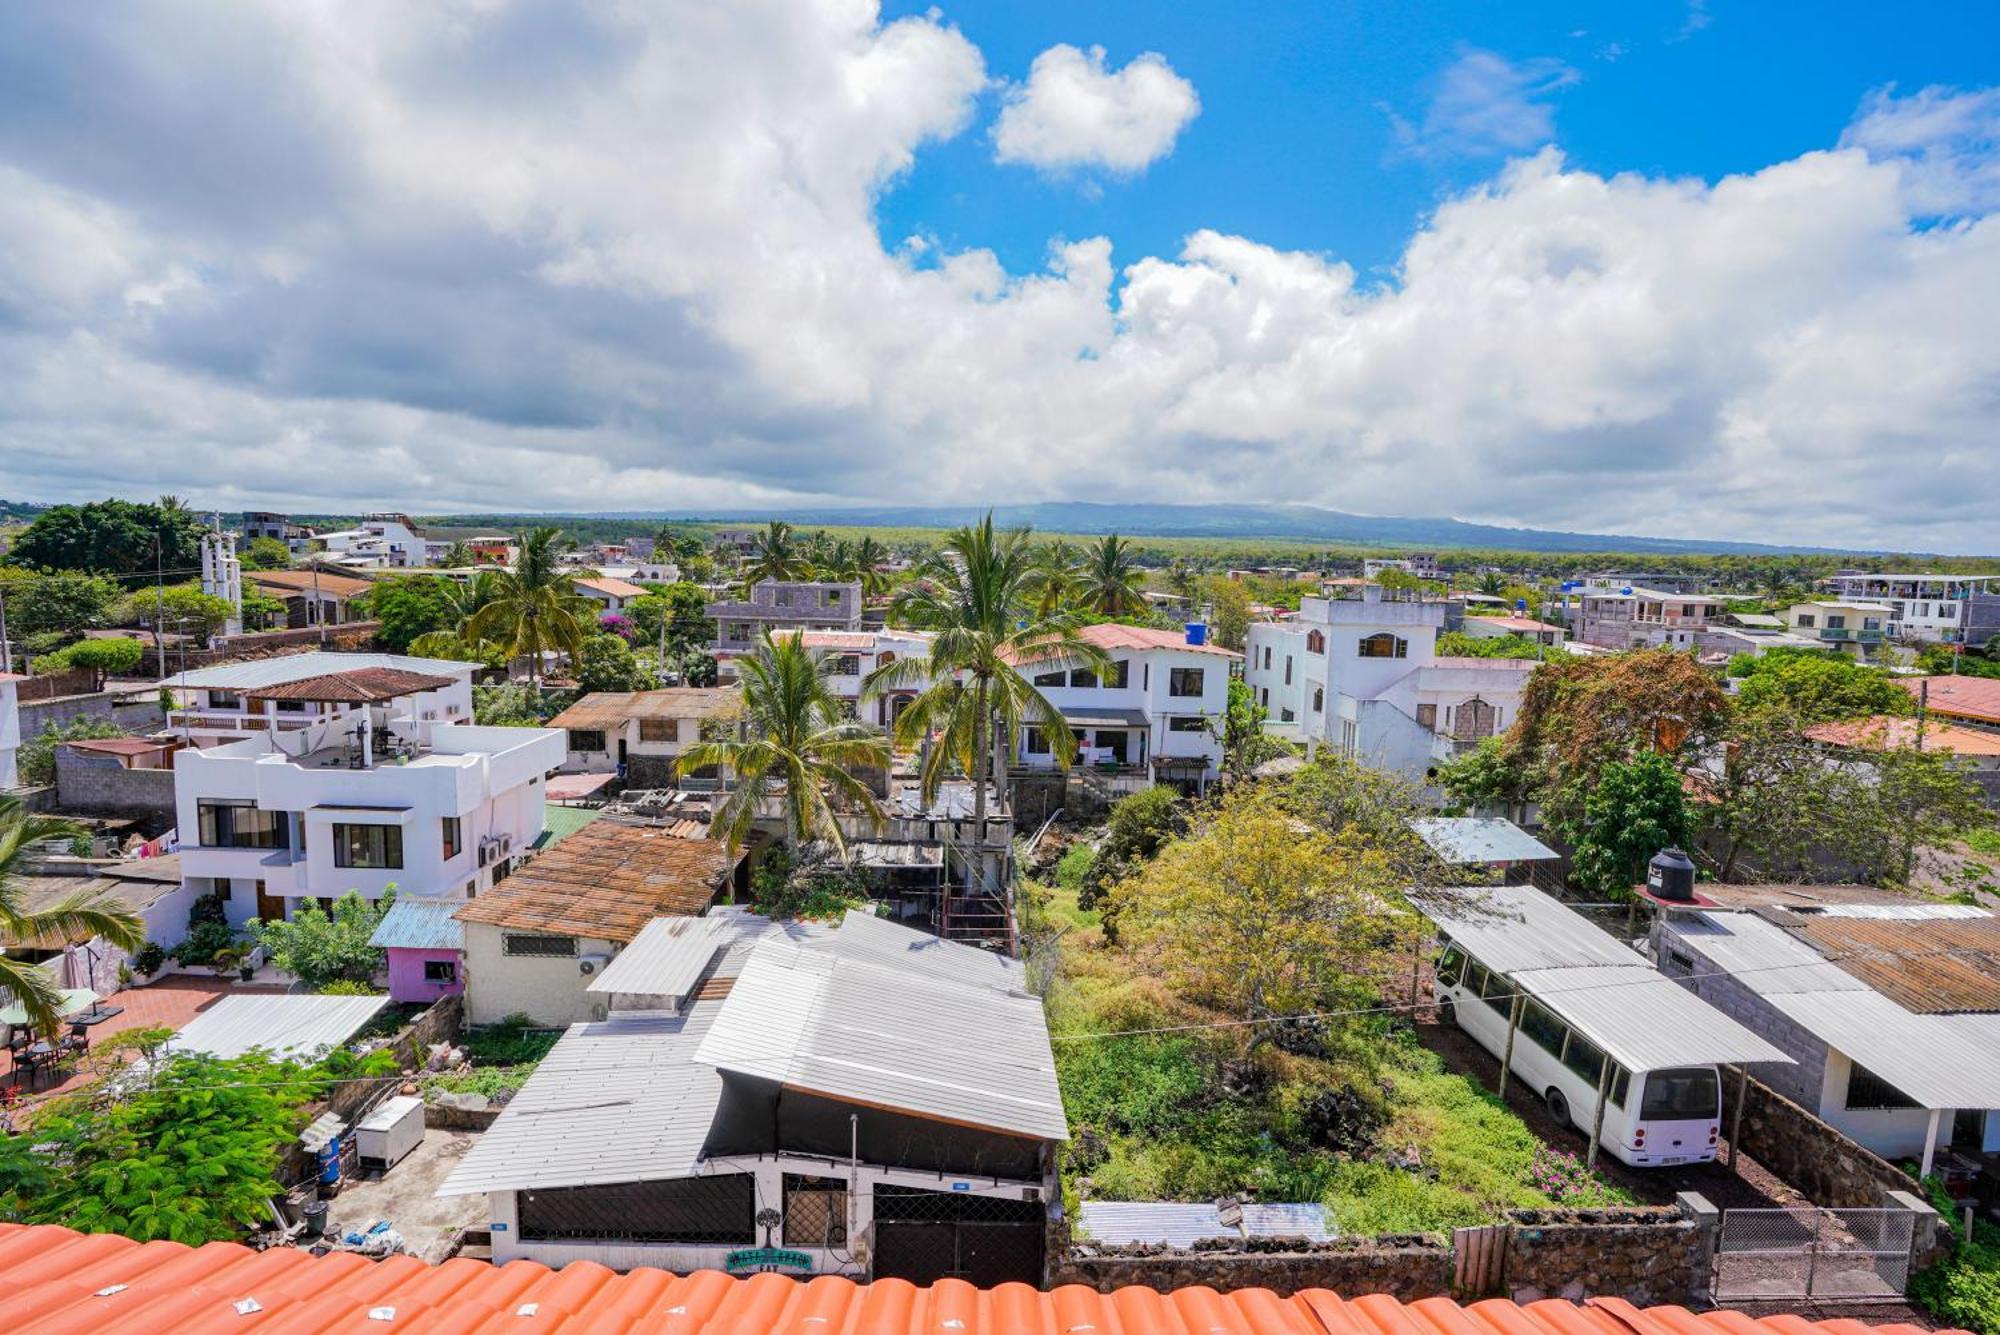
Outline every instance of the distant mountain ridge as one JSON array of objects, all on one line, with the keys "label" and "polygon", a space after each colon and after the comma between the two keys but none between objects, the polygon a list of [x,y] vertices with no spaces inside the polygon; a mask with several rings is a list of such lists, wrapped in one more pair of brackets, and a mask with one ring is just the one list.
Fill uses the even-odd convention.
[{"label": "distant mountain ridge", "polygon": [[[1582,533],[1476,524],[1448,518],[1366,516],[1301,505],[1201,504],[1197,505],[1049,502],[991,507],[997,522],[1007,525],[1027,524],[1039,530],[1078,533],[1116,532],[1131,536],[1283,539],[1419,549],[1476,547],[1549,552],[1618,552],[1640,554],[1879,554],[1856,549]],[[698,514],[672,514],[660,511],[599,513],[587,518],[659,521],[669,517],[708,522],[760,522],[777,517],[799,525],[940,528],[971,522],[986,514],[986,506],[951,505],[841,508],[770,508],[704,511]]]}]

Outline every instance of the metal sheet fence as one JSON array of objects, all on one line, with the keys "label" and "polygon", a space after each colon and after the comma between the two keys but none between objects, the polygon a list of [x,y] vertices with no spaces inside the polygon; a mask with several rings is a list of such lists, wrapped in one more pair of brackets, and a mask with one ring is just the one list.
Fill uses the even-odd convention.
[{"label": "metal sheet fence", "polygon": [[1801,1206],[1769,1209],[1733,1209],[1724,1212],[1715,1255],[1715,1295],[1718,1302],[1772,1299],[1878,1299],[1903,1295],[1909,1276],[1916,1217],[1913,1211],[1898,1208],[1836,1209]]}]

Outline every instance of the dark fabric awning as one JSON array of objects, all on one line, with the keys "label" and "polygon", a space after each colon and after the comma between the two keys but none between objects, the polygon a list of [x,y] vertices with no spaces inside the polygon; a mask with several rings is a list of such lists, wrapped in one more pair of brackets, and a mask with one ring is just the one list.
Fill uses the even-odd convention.
[{"label": "dark fabric awning", "polygon": [[1098,707],[1070,706],[1062,709],[1063,718],[1072,726],[1111,728],[1145,728],[1149,726],[1146,716],[1141,710]]}]

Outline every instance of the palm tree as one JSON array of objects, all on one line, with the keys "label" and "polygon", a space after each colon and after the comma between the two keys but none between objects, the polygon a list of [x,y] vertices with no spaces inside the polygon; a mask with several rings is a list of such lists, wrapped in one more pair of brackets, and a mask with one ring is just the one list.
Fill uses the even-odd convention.
[{"label": "palm tree", "polygon": [[1076,545],[1064,539],[1056,539],[1036,549],[1026,579],[1026,594],[1029,605],[1036,615],[1044,618],[1056,615],[1075,603],[1082,580],[1083,553]]},{"label": "palm tree", "polygon": [[463,623],[462,637],[470,643],[489,642],[503,651],[508,658],[529,657],[531,681],[539,684],[543,653],[558,649],[574,661],[596,623],[596,604],[575,591],[575,574],[558,566],[556,557],[562,531],[552,526],[539,526],[523,538],[513,569],[493,572],[492,598]]},{"label": "palm tree", "polygon": [[1169,587],[1175,595],[1192,604],[1199,590],[1198,570],[1187,557],[1177,557],[1171,564],[1168,575]]},{"label": "palm tree", "polygon": [[469,581],[447,580],[446,594],[451,603],[450,618],[456,623],[453,628],[428,632],[411,640],[407,651],[414,656],[471,662],[487,662],[496,667],[504,666],[506,654],[503,649],[489,642],[467,638],[467,627],[474,615],[499,597],[500,571],[482,570]]},{"label": "palm tree", "polygon": [[908,750],[932,738],[918,773],[925,803],[933,801],[951,764],[971,780],[980,879],[985,880],[988,774],[997,788],[1005,779],[996,725],[1011,739],[1024,724],[1041,728],[1059,764],[1072,763],[1077,741],[1059,710],[1038,691],[1020,666],[1053,660],[1107,672],[1108,655],[1078,635],[1085,616],[1072,612],[1042,613],[1034,604],[1040,587],[1037,563],[1025,528],[997,534],[990,511],[979,524],[954,530],[919,566],[915,580],[899,592],[893,608],[905,622],[934,632],[929,655],[898,659],[873,671],[864,685],[864,699],[899,686],[923,686],[922,692],[904,709],[895,726],[895,742]]},{"label": "palm tree", "polygon": [[746,599],[755,585],[766,580],[795,581],[812,578],[813,567],[798,542],[791,524],[778,520],[771,520],[765,531],[756,535],[752,552],[746,557],[739,573]]},{"label": "palm tree", "polygon": [[713,813],[711,834],[726,841],[732,852],[744,843],[770,785],[782,783],[786,845],[793,848],[817,836],[826,838],[845,858],[845,844],[828,794],[838,795],[879,822],[882,808],[853,770],[864,768],[886,769],[891,759],[887,739],[858,723],[842,717],[839,701],[826,686],[830,659],[805,647],[797,634],[772,638],[767,631],[754,654],[736,661],[742,687],[743,740],[705,740],[685,751],[676,764],[681,776],[708,766],[728,767],[739,781]]},{"label": "palm tree", "polygon": [[[137,914],[116,901],[82,893],[69,895],[42,910],[29,910],[24,903],[24,888],[16,878],[30,846],[49,839],[74,837],[83,828],[67,820],[28,813],[17,798],[0,796],[0,934],[18,943],[46,938],[71,940],[98,937],[123,950],[136,950],[144,941],[144,924]],[[24,1006],[32,1027],[47,1034],[58,1025],[61,992],[52,976],[40,966],[0,953],[0,988]]]},{"label": "palm tree", "polygon": [[861,582],[865,597],[878,597],[887,592],[891,582],[889,573],[884,568],[890,553],[871,535],[864,535],[853,547],[855,577]]},{"label": "palm tree", "polygon": [[453,540],[442,554],[439,565],[448,569],[460,569],[470,567],[477,562],[470,545],[462,540]]},{"label": "palm tree", "polygon": [[1504,595],[1507,585],[1500,573],[1489,571],[1480,576],[1477,587],[1477,592],[1485,596],[1498,597]]},{"label": "palm tree", "polygon": [[1086,550],[1078,594],[1085,608],[1101,617],[1131,616],[1143,613],[1147,606],[1143,596],[1143,575],[1131,546],[1113,532],[1100,538]]}]

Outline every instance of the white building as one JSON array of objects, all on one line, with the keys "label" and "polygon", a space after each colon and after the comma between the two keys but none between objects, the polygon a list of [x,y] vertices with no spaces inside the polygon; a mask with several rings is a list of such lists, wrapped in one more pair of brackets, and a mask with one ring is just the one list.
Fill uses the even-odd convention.
[{"label": "white building", "polygon": [[565,732],[567,750],[563,768],[566,772],[610,774],[625,769],[630,787],[663,788],[679,786],[672,767],[683,752],[702,740],[704,727],[733,720],[741,709],[741,691],[734,687],[678,687],[650,691],[590,693],[550,720],[547,725]]},{"label": "white building", "polygon": [[927,659],[931,651],[932,636],[926,632],[903,629],[886,629],[878,631],[831,631],[825,630],[773,631],[774,638],[786,634],[800,635],[805,648],[830,659],[825,684],[855,718],[887,730],[908,704],[927,687],[927,679],[898,686],[863,703],[861,696],[869,674],[895,661],[912,658]]},{"label": "white building", "polygon": [[[1204,627],[1181,633],[1105,622],[1083,628],[1081,637],[1110,656],[1111,670],[1101,674],[1081,664],[1021,666],[1044,697],[1061,712],[1079,743],[1078,765],[1102,771],[1142,775],[1154,782],[1168,782],[1198,792],[1219,775],[1223,754],[1214,724],[1226,712],[1229,680],[1241,655],[1206,641]],[[1014,741],[1014,764],[1027,770],[1052,768],[1058,763],[1043,729],[1026,725]]]},{"label": "white building", "polygon": [[551,729],[461,726],[424,718],[421,702],[451,688],[447,679],[380,667],[247,690],[249,713],[300,700],[313,711],[298,727],[266,726],[235,742],[178,752],[174,771],[183,878],[200,893],[218,893],[231,924],[291,914],[302,899],[333,901],[351,890],[373,900],[392,885],[409,894],[438,898],[468,898],[498,882],[544,829],[544,777],[563,762],[562,733]]},{"label": "white building", "polygon": [[419,721],[449,724],[472,722],[471,680],[478,664],[389,654],[316,651],[296,655],[223,664],[178,674],[160,683],[173,700],[167,726],[194,747],[209,747],[265,732],[287,733],[306,728],[338,708],[335,702],[317,702],[294,696],[261,694],[274,688],[362,669],[380,669],[444,679],[444,684],[418,692],[406,706]]},{"label": "white building", "polygon": [[1505,729],[1513,720],[1523,687],[1537,664],[1532,660],[1439,657],[1435,643],[1448,609],[1443,601],[1386,596],[1378,586],[1366,586],[1358,599],[1303,599],[1298,618],[1286,623],[1253,623],[1249,629],[1245,679],[1269,714],[1272,730],[1314,746],[1331,745],[1348,757],[1419,780],[1437,763]]},{"label": "white building", "polygon": [[1925,641],[1962,642],[1966,602],[1976,595],[1990,595],[2000,589],[2000,575],[1952,575],[1928,573],[1875,573],[1843,572],[1824,581],[1827,587],[1841,598],[1888,602],[1898,634]]},{"label": "white building", "polygon": [[1424,580],[1437,580],[1442,576],[1435,553],[1417,552],[1402,558],[1363,558],[1363,578],[1372,579],[1385,571],[1398,570]]},{"label": "white building", "polygon": [[[1818,642],[1819,647],[1838,650],[1855,658],[1869,660],[1878,656],[1886,642],[1902,633],[1896,606],[1888,601],[1854,598],[1818,600],[1791,606],[1785,613],[1786,622],[1793,635]],[[1939,638],[1933,634],[1924,638]]]},{"label": "white building", "polygon": [[651,932],[607,971],[606,1019],[574,1025],[444,1182],[439,1194],[486,1196],[496,1264],[523,1257],[554,1267],[587,1260],[605,1265],[894,1277],[927,1284],[947,1271],[976,1285],[1042,1280],[1051,1150],[1068,1136],[1044,1014],[1017,961],[851,911],[835,930],[777,923],[721,908],[725,928]]},{"label": "white building", "polygon": [[1567,640],[1568,632],[1564,627],[1519,614],[1490,614],[1469,612],[1460,627],[1461,633],[1476,639],[1518,636],[1542,645],[1559,646]]},{"label": "white building", "polygon": [[18,697],[18,683],[28,679],[20,674],[0,672],[0,792],[19,786],[18,751],[21,744]]},{"label": "white building", "polygon": [[576,593],[599,604],[601,611],[615,613],[624,611],[635,599],[645,596],[648,591],[639,585],[601,574],[579,576],[575,581]]},{"label": "white building", "polygon": [[402,569],[427,567],[431,563],[428,543],[407,515],[385,512],[365,516],[354,528],[335,531],[319,535],[326,550],[338,563],[366,567]]},{"label": "white building", "polygon": [[1724,604],[1711,595],[1677,593],[1639,586],[1626,586],[1615,589],[1582,591],[1575,606],[1575,635],[1578,640],[1610,650],[1656,647],[1693,649],[1710,623],[1725,614]]}]

